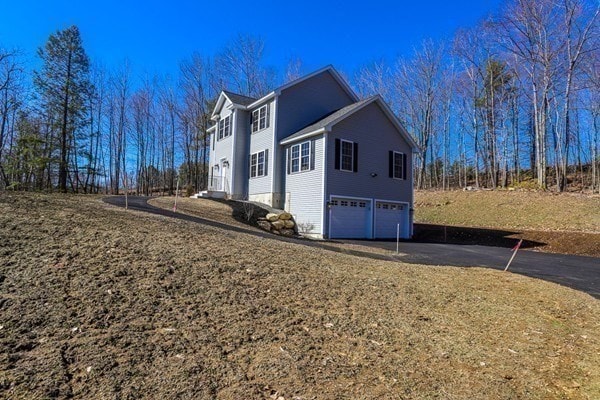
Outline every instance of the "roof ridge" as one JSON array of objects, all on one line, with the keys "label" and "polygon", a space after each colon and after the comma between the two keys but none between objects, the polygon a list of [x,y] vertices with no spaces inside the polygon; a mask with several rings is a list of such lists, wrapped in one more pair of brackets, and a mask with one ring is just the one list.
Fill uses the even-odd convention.
[{"label": "roof ridge", "polygon": [[257,98],[250,96],[245,95],[235,92],[234,92],[230,90],[223,89],[222,91],[227,94],[232,94],[237,96],[244,97],[250,99],[257,100]]}]

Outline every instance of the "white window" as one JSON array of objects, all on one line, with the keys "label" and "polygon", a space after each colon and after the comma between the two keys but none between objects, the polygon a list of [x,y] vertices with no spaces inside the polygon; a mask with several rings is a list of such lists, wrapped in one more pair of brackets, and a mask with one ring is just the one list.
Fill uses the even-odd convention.
[{"label": "white window", "polygon": [[308,141],[292,146],[290,152],[290,172],[293,173],[310,170],[311,141]]},{"label": "white window", "polygon": [[353,165],[354,167],[354,143],[346,140],[341,140],[340,162],[341,170],[348,171],[352,172],[354,170]]},{"label": "white window", "polygon": [[218,140],[221,140],[231,135],[231,117],[230,115],[226,117],[219,120],[218,127]]},{"label": "white window", "polygon": [[392,169],[393,173],[393,178],[398,179],[406,179],[405,176],[404,167],[405,159],[404,161],[405,155],[405,154],[398,152],[393,152],[393,165]]},{"label": "white window", "polygon": [[255,153],[250,156],[250,177],[260,177],[266,175],[266,151],[261,151],[256,153]]},{"label": "white window", "polygon": [[253,133],[258,131],[269,127],[269,104],[267,104],[257,109],[252,112],[252,127],[251,131]]}]

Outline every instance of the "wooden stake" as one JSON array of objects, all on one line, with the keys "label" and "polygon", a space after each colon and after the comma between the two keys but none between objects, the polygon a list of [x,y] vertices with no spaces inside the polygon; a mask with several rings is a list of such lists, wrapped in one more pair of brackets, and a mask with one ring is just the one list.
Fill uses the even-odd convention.
[{"label": "wooden stake", "polygon": [[178,177],[176,187],[176,196],[174,205],[173,210],[175,213],[177,210],[177,202],[179,187],[179,175]]},{"label": "wooden stake", "polygon": [[513,253],[513,254],[510,259],[504,270],[505,271],[507,271],[509,267],[516,255],[523,241],[523,239],[520,239],[516,246],[512,249]]}]

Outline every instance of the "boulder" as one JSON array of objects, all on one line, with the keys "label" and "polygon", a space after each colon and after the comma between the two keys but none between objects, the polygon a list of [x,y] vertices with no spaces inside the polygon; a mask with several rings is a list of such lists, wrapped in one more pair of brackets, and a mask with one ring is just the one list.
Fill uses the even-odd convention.
[{"label": "boulder", "polygon": [[271,222],[276,221],[280,218],[279,217],[277,214],[273,213],[270,213],[266,215],[266,219]]},{"label": "boulder", "polygon": [[279,215],[279,219],[282,220],[290,220],[292,219],[292,215],[290,213],[284,212],[280,214]]},{"label": "boulder", "polygon": [[281,235],[286,236],[294,236],[295,233],[293,229],[288,229],[284,228],[279,231]]},{"label": "boulder", "polygon": [[262,229],[266,231],[271,231],[271,223],[267,221],[258,221],[258,226]]},{"label": "boulder", "polygon": [[277,230],[280,230],[285,228],[285,222],[280,220],[275,221],[271,222],[272,227]]},{"label": "boulder", "polygon": [[295,224],[294,221],[290,220],[285,220],[284,223],[284,227],[288,229],[294,228]]}]

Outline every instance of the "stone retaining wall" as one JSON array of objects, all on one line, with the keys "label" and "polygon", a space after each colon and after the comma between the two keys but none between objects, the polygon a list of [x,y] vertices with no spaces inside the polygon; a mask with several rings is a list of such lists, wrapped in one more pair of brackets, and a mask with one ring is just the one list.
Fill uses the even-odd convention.
[{"label": "stone retaining wall", "polygon": [[282,212],[280,213],[271,213],[267,214],[264,218],[258,218],[258,226],[262,229],[266,231],[285,236],[292,236],[296,234],[296,225],[293,219],[292,215],[286,212]]}]

